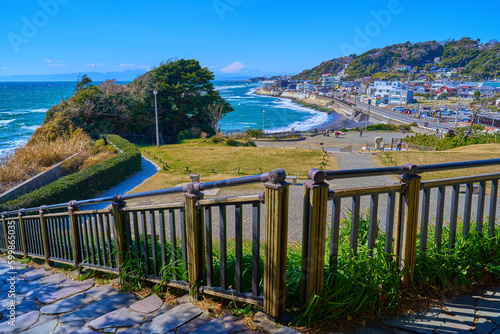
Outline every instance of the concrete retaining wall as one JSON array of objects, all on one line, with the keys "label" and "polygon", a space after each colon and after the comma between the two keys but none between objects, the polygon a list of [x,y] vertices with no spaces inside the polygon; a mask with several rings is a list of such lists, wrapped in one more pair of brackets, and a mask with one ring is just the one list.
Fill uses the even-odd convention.
[{"label": "concrete retaining wall", "polygon": [[0,203],[5,203],[9,201],[14,200],[23,195],[38,189],[62,177],[63,173],[62,164],[66,161],[75,157],[81,153],[78,153],[55,165],[48,170],[43,172],[7,191],[0,195]]}]

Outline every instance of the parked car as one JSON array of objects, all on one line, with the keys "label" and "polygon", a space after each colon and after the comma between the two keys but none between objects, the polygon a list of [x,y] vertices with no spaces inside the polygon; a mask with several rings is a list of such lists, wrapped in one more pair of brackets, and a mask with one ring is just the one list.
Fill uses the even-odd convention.
[{"label": "parked car", "polygon": [[395,107],[394,106],[393,111],[402,111],[406,108],[402,107]]}]

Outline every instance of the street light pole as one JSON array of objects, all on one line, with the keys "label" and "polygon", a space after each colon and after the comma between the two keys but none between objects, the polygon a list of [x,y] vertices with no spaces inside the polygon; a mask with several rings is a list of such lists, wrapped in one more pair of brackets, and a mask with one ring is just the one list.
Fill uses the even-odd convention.
[{"label": "street light pole", "polygon": [[263,110],[263,133],[264,135],[265,127],[265,110]]},{"label": "street light pole", "polygon": [[365,132],[367,131],[367,127],[369,119],[371,104],[371,99],[369,99],[368,102],[368,111],[365,124]]},{"label": "street light pole", "polygon": [[156,128],[156,142],[158,148],[159,146],[159,132],[158,119],[157,102],[157,95],[158,91],[154,90],[153,92],[155,97],[155,110]]}]

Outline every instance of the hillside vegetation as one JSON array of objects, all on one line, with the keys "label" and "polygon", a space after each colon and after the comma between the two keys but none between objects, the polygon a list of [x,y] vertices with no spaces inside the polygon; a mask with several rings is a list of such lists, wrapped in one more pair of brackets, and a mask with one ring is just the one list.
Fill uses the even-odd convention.
[{"label": "hillside vegetation", "polygon": [[[348,64],[345,74],[349,80],[370,76],[381,79],[399,79],[408,77],[408,72],[383,71],[387,68],[392,69],[398,66],[411,66],[412,68],[427,69],[432,66],[452,68],[466,67],[461,74],[470,75],[475,80],[500,77],[500,44],[495,41],[481,43],[479,39],[463,38],[459,40],[450,40],[442,42],[432,41],[413,43],[409,42],[391,45],[380,49],[374,49],[359,55],[337,58],[323,63],[311,69],[305,70],[293,78],[303,80],[314,80],[320,78],[322,74],[328,73],[337,74]],[[439,62],[434,60],[440,58]]]},{"label": "hillside vegetation", "polygon": [[96,86],[88,76],[81,77],[77,85],[73,96],[52,107],[47,113],[43,124],[35,133],[33,137],[45,140],[54,140],[67,132],[68,127],[81,128],[94,137],[108,133],[120,134],[155,135],[155,99],[153,91],[157,91],[157,102],[158,110],[159,130],[161,137],[188,138],[197,136],[202,132],[214,134],[214,130],[210,123],[209,106],[215,104],[223,106],[222,115],[233,110],[214,88],[212,81],[214,77],[213,73],[201,67],[197,61],[182,59],[165,63],[141,76],[126,86],[117,84],[112,79]]}]

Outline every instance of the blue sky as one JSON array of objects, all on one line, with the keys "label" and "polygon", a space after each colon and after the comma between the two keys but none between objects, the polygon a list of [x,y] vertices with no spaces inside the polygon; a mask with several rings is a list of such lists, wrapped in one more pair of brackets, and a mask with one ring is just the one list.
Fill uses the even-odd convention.
[{"label": "blue sky", "polygon": [[128,69],[147,69],[169,58],[194,58],[218,74],[251,71],[295,73],[346,53],[357,53],[399,42],[435,40],[439,41],[466,36],[483,40],[500,39],[500,26],[498,20],[499,0],[455,1],[399,0],[365,1],[319,1],[207,0],[165,0],[161,1],[95,0],[47,0],[35,1],[25,0],[20,1],[3,1],[0,16],[0,76],[20,74],[45,74],[122,71]]}]

